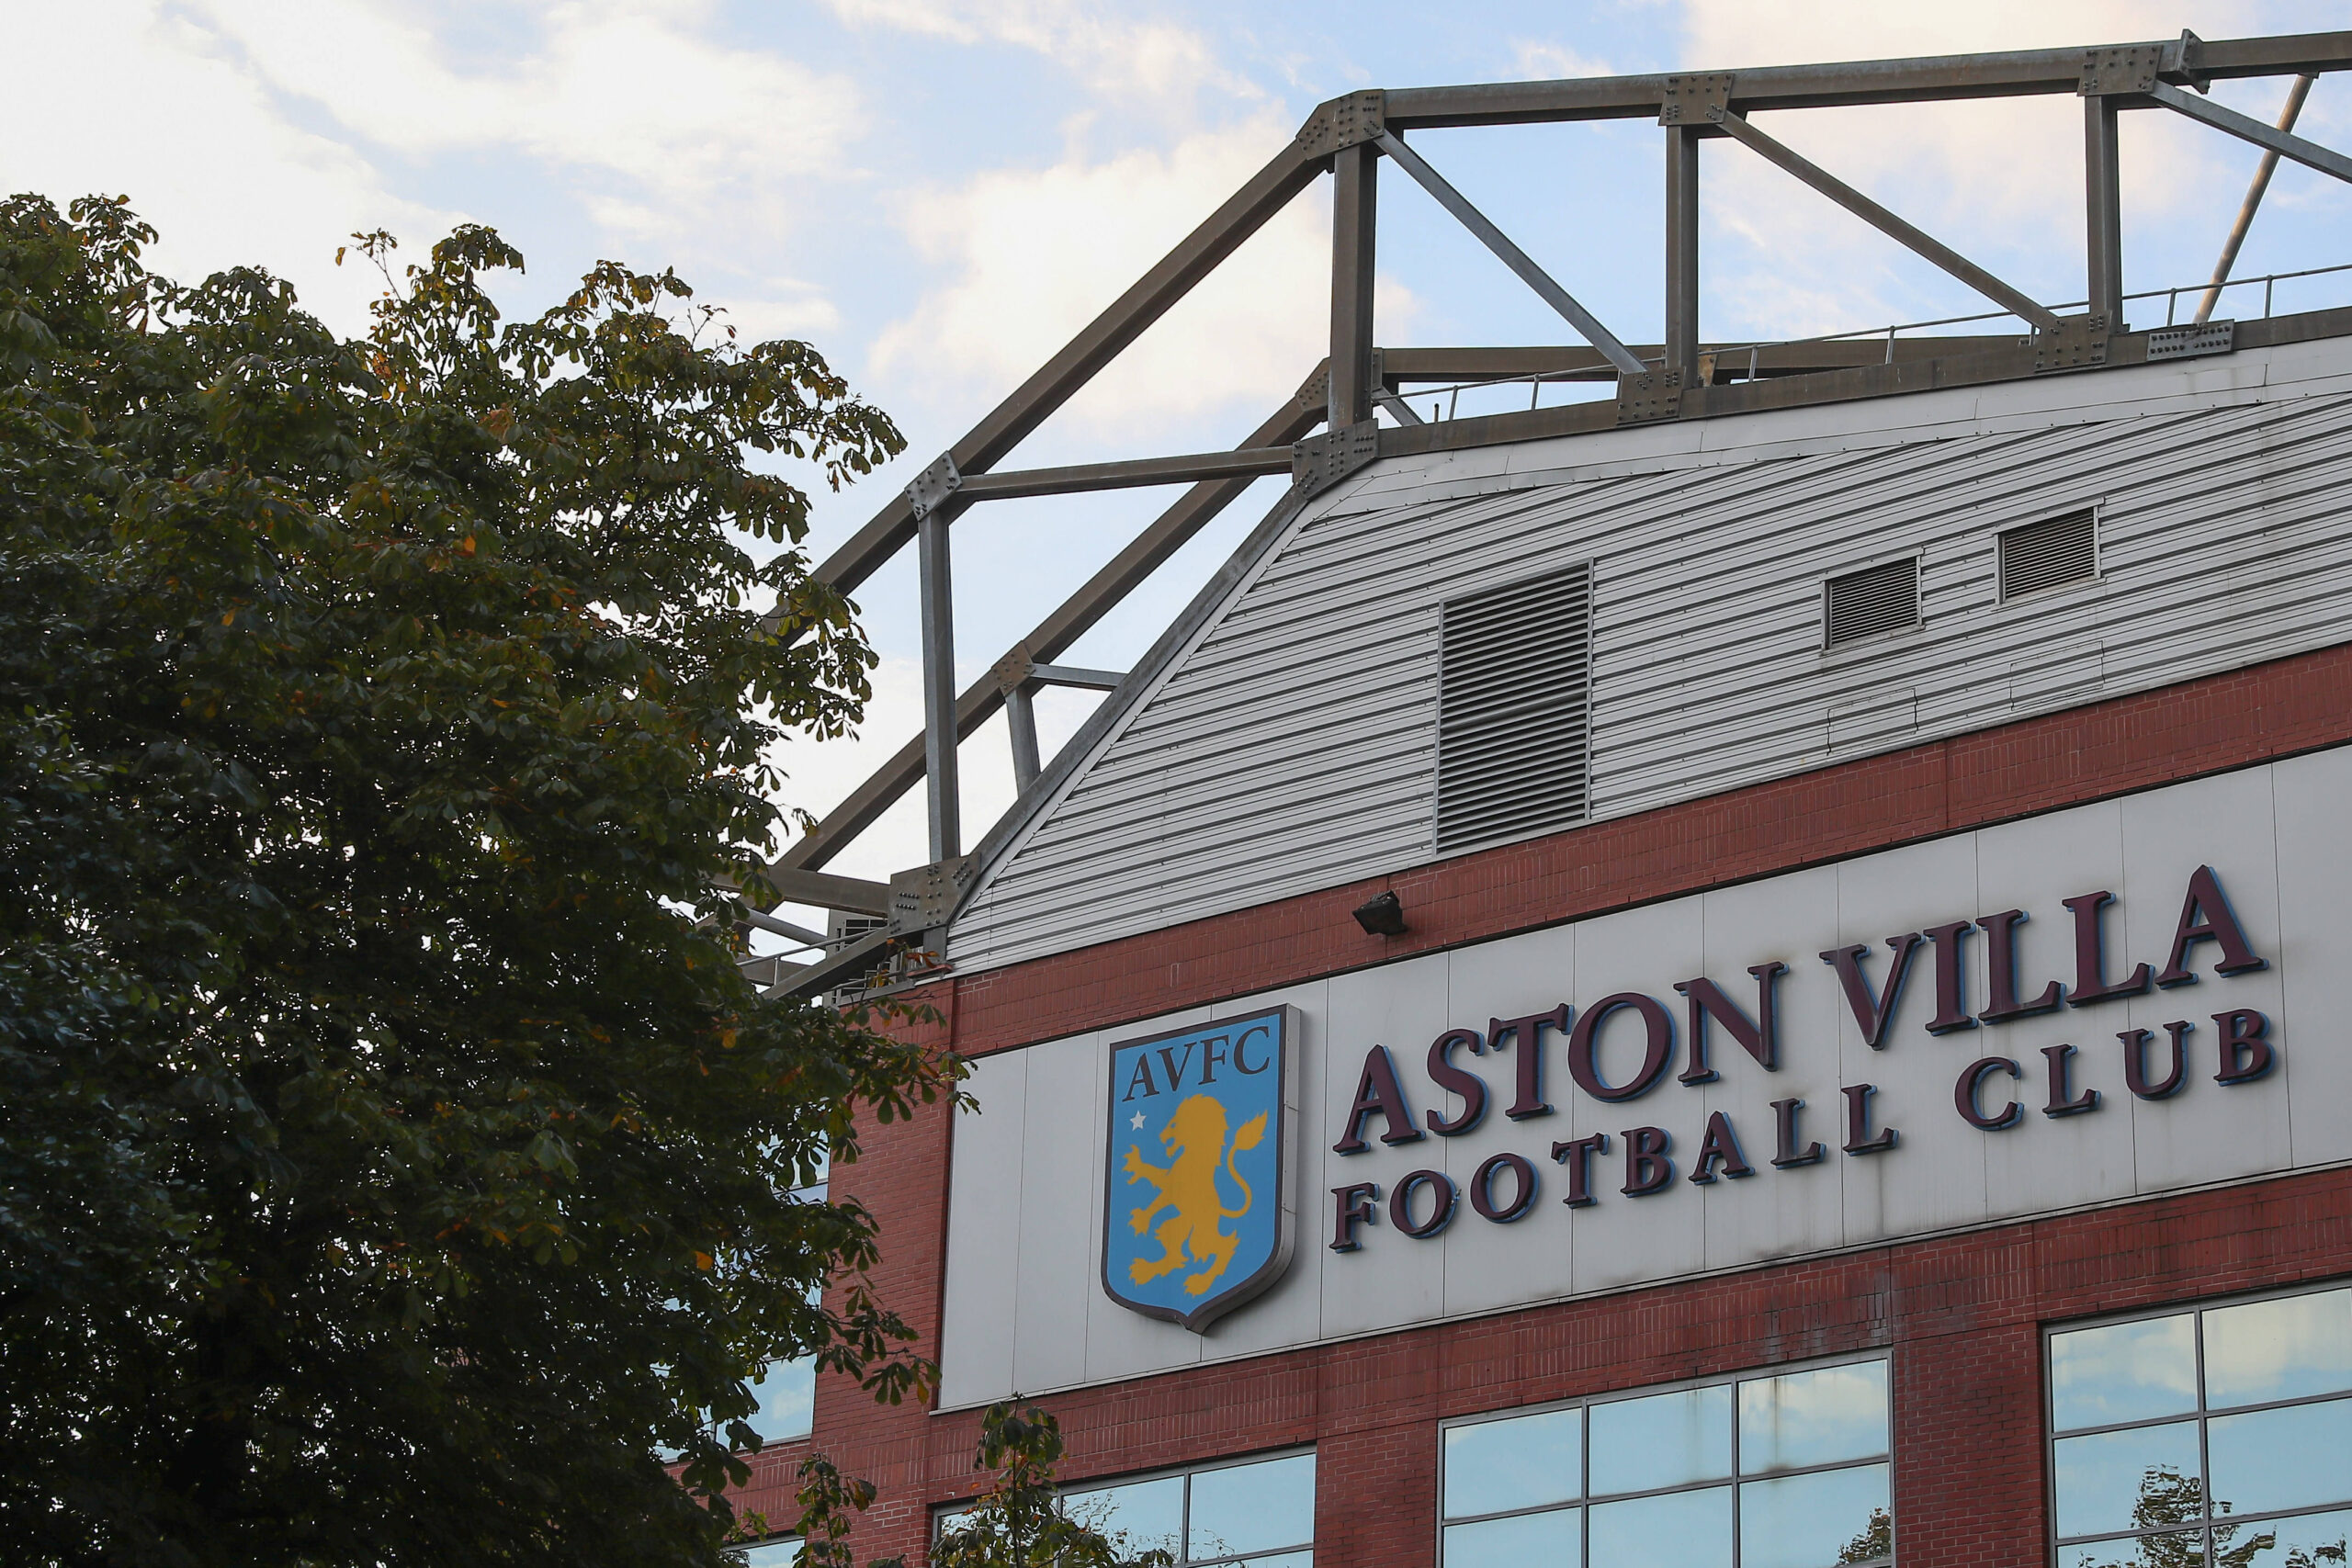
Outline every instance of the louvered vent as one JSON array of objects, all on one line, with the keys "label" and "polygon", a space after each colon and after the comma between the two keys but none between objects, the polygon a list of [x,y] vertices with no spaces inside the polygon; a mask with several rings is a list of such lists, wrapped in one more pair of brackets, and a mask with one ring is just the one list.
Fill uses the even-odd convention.
[{"label": "louvered vent", "polygon": [[2000,595],[2005,600],[2070,582],[2096,578],[2098,570],[2095,513],[2083,510],[2002,532],[1998,536]]},{"label": "louvered vent", "polygon": [[1915,558],[1905,558],[1827,580],[1825,587],[1825,647],[1833,647],[1919,625],[1917,563]]},{"label": "louvered vent", "polygon": [[1582,566],[1449,602],[1442,606],[1436,837],[1440,850],[1532,836],[1580,822],[1589,809],[1591,568]]}]

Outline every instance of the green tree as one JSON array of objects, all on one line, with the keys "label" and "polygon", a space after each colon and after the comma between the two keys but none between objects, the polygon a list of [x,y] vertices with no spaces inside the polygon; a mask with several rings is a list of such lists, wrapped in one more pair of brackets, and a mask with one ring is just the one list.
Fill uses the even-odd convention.
[{"label": "green tree", "polygon": [[[974,1469],[996,1472],[975,1503],[943,1524],[926,1556],[930,1568],[1173,1568],[1174,1555],[1164,1548],[1141,1549],[1105,1520],[1078,1517],[1063,1506],[1054,1474],[1066,1448],[1056,1417],[1034,1404],[1020,1409],[1001,1401],[984,1412]],[[876,1493],[870,1483],[846,1478],[823,1456],[812,1456],[800,1469],[800,1530],[805,1540],[802,1568],[855,1568],[849,1539],[852,1512],[868,1506]],[[867,1568],[905,1568],[901,1558],[871,1562]]]},{"label": "green tree", "polygon": [[808,497],[747,454],[802,460],[838,486],[903,445],[806,344],[744,344],[676,278],[605,264],[537,318],[503,321],[481,279],[522,259],[489,229],[463,228],[393,280],[382,235],[363,242],[391,286],[366,338],[342,341],[254,269],[177,286],[141,264],[153,235],[118,201],[0,203],[0,1559],[13,1564],[719,1563],[752,1375],[773,1357],[812,1355],[895,1400],[926,1386],[906,1329],[865,1286],[876,1225],[854,1203],[793,1201],[821,1152],[854,1162],[863,1124],[954,1091],[954,1063],[891,1041],[875,1021],[761,996],[737,972],[726,887],[754,878],[778,828],[774,744],[789,731],[837,736],[858,716],[871,659],[842,599],[813,581],[800,550]]}]

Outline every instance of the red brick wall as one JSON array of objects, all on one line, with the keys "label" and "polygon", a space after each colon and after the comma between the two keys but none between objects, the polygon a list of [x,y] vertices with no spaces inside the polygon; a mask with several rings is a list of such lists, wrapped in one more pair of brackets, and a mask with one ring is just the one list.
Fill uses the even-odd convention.
[{"label": "red brick wall", "polygon": [[[1072,1448],[1063,1475],[1076,1481],[1313,1441],[1318,1450],[1318,1562],[1407,1568],[1433,1562],[1437,1422],[1447,1417],[1871,1348],[1893,1351],[1897,1535],[1912,1564],[2022,1564],[2045,1561],[2039,1328],[2047,1322],[2352,1272],[2352,1172],[2311,1174],[1366,1338],[1051,1396]],[[955,1046],[974,1055],[1829,860],[2352,739],[2352,648],[2341,648],[1964,737],[947,983],[933,992]],[[882,1406],[833,1379],[818,1390],[818,1439],[839,1463],[883,1489],[857,1536],[861,1558],[903,1552],[919,1562],[930,1506],[969,1492],[978,1415]],[[871,1206],[885,1225],[877,1287],[934,1347],[942,1283],[950,1118],[936,1109],[910,1123],[871,1130],[865,1158],[834,1171],[834,1189]],[[759,1455],[745,1506],[788,1523],[793,1473],[807,1443]],[[1364,937],[1347,911],[1388,885],[1398,888],[1414,930],[1402,939]]]},{"label": "red brick wall", "polygon": [[[956,980],[956,1048],[976,1055],[1740,881],[2352,740],[2352,644],[1915,748],[1143,934]],[[1348,911],[1390,886],[1399,893],[1411,931],[1396,939],[1364,935]]]}]

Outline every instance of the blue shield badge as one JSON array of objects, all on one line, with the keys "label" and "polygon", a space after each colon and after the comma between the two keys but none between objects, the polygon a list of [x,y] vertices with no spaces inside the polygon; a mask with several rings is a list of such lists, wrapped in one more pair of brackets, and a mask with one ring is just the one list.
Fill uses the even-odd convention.
[{"label": "blue shield badge", "polygon": [[1106,1292],[1125,1307],[1198,1331],[1273,1285],[1289,1265],[1293,1240],[1297,1011],[1282,1007],[1114,1045],[1110,1053],[1108,1153],[1102,1272]]}]

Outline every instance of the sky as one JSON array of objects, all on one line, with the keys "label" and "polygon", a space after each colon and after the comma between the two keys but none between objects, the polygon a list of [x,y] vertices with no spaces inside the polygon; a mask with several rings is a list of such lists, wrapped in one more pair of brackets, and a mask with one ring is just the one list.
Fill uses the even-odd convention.
[{"label": "sky", "polygon": [[[1279,150],[1318,100],[1352,89],[1781,63],[2341,28],[2344,7],[2301,0],[1628,0],[1323,6],[1129,0],[0,0],[10,45],[0,97],[0,185],[12,191],[123,194],[164,235],[150,262],[182,278],[254,263],[293,282],[306,305],[342,332],[361,333],[379,278],[334,258],[352,232],[389,228],[414,255],[458,221],[489,222],[526,253],[530,270],[498,289],[510,312],[543,309],[599,258],[676,269],[749,337],[806,337],[907,433],[899,462],[816,507],[815,554],[842,541]],[[1321,185],[1301,197],[1005,462],[1005,468],[1230,447],[1295,389],[1319,355],[1328,316],[1329,195]],[[1759,115],[1758,124],[2046,303],[2083,298],[2080,108],[2072,97]],[[1978,298],[1740,149],[1719,140],[1702,149],[1702,333],[1712,341],[1772,340],[1928,320],[1986,309]],[[1663,137],[1651,122],[1421,132],[1416,148],[1625,340],[1656,342],[1661,327]],[[977,506],[955,528],[959,684],[970,682],[1173,497],[1147,491]],[[1395,169],[1383,165],[1376,337],[1392,345],[1568,342],[1550,311]],[[2259,154],[2242,143],[2155,110],[2124,119],[2126,289],[2202,283]],[[921,727],[911,551],[854,595],[883,661],[858,739],[789,749],[787,803],[821,813]],[[1127,669],[1276,497],[1266,480],[1063,659]],[[2352,189],[2290,164],[2281,169],[2238,265],[2240,276],[2332,265],[2352,254]],[[975,840],[1013,796],[1001,718],[964,746],[966,839]],[[918,793],[832,865],[877,879],[926,860]],[[2352,146],[2352,80],[2322,81],[2298,130],[2332,146]],[[1072,733],[1097,697],[1054,691],[1039,703],[1047,749]],[[2352,302],[2352,283],[2330,276],[2278,285],[2279,310]],[[2270,120],[2284,82],[2217,85],[2215,99]],[[2160,300],[2132,307],[2134,325],[2162,321]]]}]

